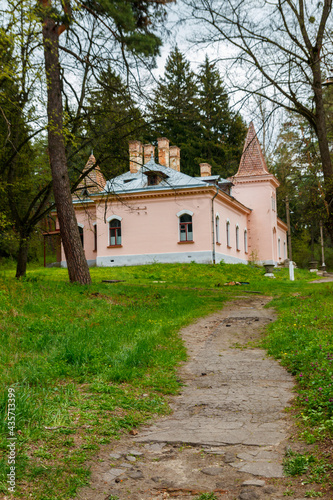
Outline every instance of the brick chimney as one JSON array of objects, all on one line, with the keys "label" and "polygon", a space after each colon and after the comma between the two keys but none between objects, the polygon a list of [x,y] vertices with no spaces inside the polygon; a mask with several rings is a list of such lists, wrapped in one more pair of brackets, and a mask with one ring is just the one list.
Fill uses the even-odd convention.
[{"label": "brick chimney", "polygon": [[211,165],[207,163],[201,163],[200,166],[200,171],[201,177],[204,177],[211,176]]},{"label": "brick chimney", "polygon": [[172,168],[175,170],[180,172],[180,148],[176,146],[171,146],[169,150],[170,160],[170,168]]},{"label": "brick chimney", "polygon": [[145,146],[144,144],[144,165],[150,161],[153,156],[153,160],[154,158],[155,152],[155,148],[154,146],[150,144],[146,144]]},{"label": "brick chimney", "polygon": [[164,166],[169,167],[169,140],[166,138],[158,138],[158,158],[159,164]]},{"label": "brick chimney", "polygon": [[129,146],[130,168],[130,172],[133,173],[137,173],[140,168],[142,165],[142,145],[140,141],[129,141]]}]

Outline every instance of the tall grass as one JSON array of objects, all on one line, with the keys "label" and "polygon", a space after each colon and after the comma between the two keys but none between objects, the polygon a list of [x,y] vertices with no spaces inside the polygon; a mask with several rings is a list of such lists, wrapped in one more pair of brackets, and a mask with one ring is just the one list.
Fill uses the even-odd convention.
[{"label": "tall grass", "polygon": [[[12,269],[2,271],[0,278],[0,374],[2,385],[0,396],[0,446],[3,458],[0,467],[4,479],[6,471],[7,421],[7,387],[16,387],[16,423],[18,454],[18,483],[17,498],[27,498],[30,494],[36,500],[72,498],[77,487],[85,483],[89,474],[83,464],[100,445],[118,437],[124,431],[140,424],[152,415],[169,412],[163,395],[177,392],[180,386],[176,373],[176,366],[186,358],[186,352],[178,333],[181,327],[201,316],[222,308],[225,301],[241,293],[253,291],[273,295],[290,294],[313,287],[306,282],[314,276],[305,271],[296,270],[296,282],[289,282],[287,269],[276,270],[276,279],[265,278],[263,269],[242,265],[201,265],[192,263],[187,265],[156,265],[121,268],[97,268],[91,270],[93,284],[89,287],[68,283],[67,269],[38,269],[28,272],[27,277],[18,281],[14,279]],[[250,283],[242,286],[223,286],[230,281]],[[122,279],[125,283],[109,284],[101,280]],[[0,483],[0,491],[6,491],[5,483]]]}]

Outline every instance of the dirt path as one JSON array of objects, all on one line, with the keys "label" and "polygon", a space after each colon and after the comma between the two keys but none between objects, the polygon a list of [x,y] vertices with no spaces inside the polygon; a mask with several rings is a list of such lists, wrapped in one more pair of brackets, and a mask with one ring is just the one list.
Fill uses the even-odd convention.
[{"label": "dirt path", "polygon": [[[274,311],[263,308],[269,299],[261,297],[250,298],[244,297],[232,302],[220,312],[199,321],[181,331],[189,353],[189,361],[180,369],[180,376],[185,384],[182,394],[171,399],[172,415],[160,419],[152,425],[141,428],[137,436],[125,437],[118,442],[102,449],[92,466],[92,483],[90,488],[81,489],[78,500],[105,500],[114,496],[122,500],[160,500],[168,498],[192,499],[204,492],[215,492],[216,498],[226,500],[278,499],[284,497],[287,483],[283,476],[282,465],[291,425],[289,417],[284,411],[293,397],[293,379],[277,362],[266,357],[265,351],[250,347],[247,343],[257,339],[263,327],[274,319]],[[299,487],[295,495],[287,495],[293,499],[303,500],[306,489]]]}]

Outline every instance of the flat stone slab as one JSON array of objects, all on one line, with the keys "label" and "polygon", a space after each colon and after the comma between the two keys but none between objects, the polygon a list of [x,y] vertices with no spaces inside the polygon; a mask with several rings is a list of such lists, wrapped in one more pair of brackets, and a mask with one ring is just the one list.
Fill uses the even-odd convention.
[{"label": "flat stone slab", "polygon": [[142,472],[143,471],[131,471],[133,472],[128,472],[127,475],[129,477],[132,479],[142,479],[144,476]]},{"label": "flat stone slab", "polygon": [[[257,476],[261,476],[269,478],[279,478],[283,477],[283,466],[279,463],[261,461],[259,462],[248,462],[244,464],[243,463],[241,467],[237,467],[239,472],[246,472]],[[229,464],[233,466],[235,464]]]},{"label": "flat stone slab", "polygon": [[283,428],[285,422],[273,422],[263,428],[259,425],[242,422],[234,422],[224,421],[222,415],[221,418],[197,417],[190,418],[186,421],[176,421],[178,420],[166,421],[162,424],[152,427],[150,431],[135,440],[139,442],[152,442],[185,443],[193,445],[234,445],[238,444],[259,446],[276,445],[286,438],[287,434]]},{"label": "flat stone slab", "polygon": [[220,474],[224,471],[223,467],[209,467],[202,469],[201,472],[207,475],[215,476]]},{"label": "flat stone slab", "polygon": [[113,481],[118,477],[125,473],[126,471],[126,469],[120,468],[113,468],[103,474],[102,473],[102,478],[105,482],[109,482]]},{"label": "flat stone slab", "polygon": [[245,487],[248,486],[262,487],[266,485],[266,482],[263,480],[259,480],[251,479],[253,480],[248,480],[243,482],[243,483],[240,485]]}]

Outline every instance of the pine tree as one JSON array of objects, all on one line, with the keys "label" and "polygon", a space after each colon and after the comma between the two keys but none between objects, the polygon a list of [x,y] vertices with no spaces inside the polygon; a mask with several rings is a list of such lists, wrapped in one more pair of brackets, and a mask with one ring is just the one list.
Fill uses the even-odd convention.
[{"label": "pine tree", "polygon": [[86,126],[87,130],[87,137],[93,147],[94,155],[98,161],[98,163],[107,177],[115,176],[127,170],[128,170],[128,141],[132,139],[141,139],[145,129],[145,123],[141,113],[126,86],[119,75],[116,75],[109,66],[108,69],[102,72],[97,80],[97,83],[91,91],[88,99],[87,118]]},{"label": "pine tree", "polygon": [[160,79],[154,94],[153,102],[150,107],[150,112],[153,119],[153,124],[152,126],[155,140],[157,135],[167,137],[171,143],[181,148],[181,153],[182,171],[189,174],[198,175],[199,139],[198,92],[195,75],[191,69],[189,63],[176,46],[171,52],[166,63],[164,77]]},{"label": "pine tree", "polygon": [[231,111],[229,105],[229,99],[220,75],[214,64],[210,63],[208,56],[200,68],[199,74],[195,75],[183,54],[176,47],[170,54],[166,63],[164,77],[160,79],[154,95],[153,104],[150,109],[154,120],[153,129],[154,135],[165,136],[174,144],[181,148],[181,159],[182,171],[191,175],[199,175],[199,163],[208,162],[213,166],[212,173],[219,174],[224,177],[234,174],[237,170],[241,155],[246,132],[245,126],[240,115]]},{"label": "pine tree", "polygon": [[239,163],[246,133],[246,129],[241,117],[238,113],[234,113],[230,110],[228,94],[224,88],[220,74],[215,64],[210,62],[207,55],[204,62],[200,67],[200,71],[198,76],[199,98],[199,109],[201,133],[201,138],[200,151],[201,161],[206,161],[212,165],[212,173],[219,174],[224,177],[234,174],[237,170]]}]

